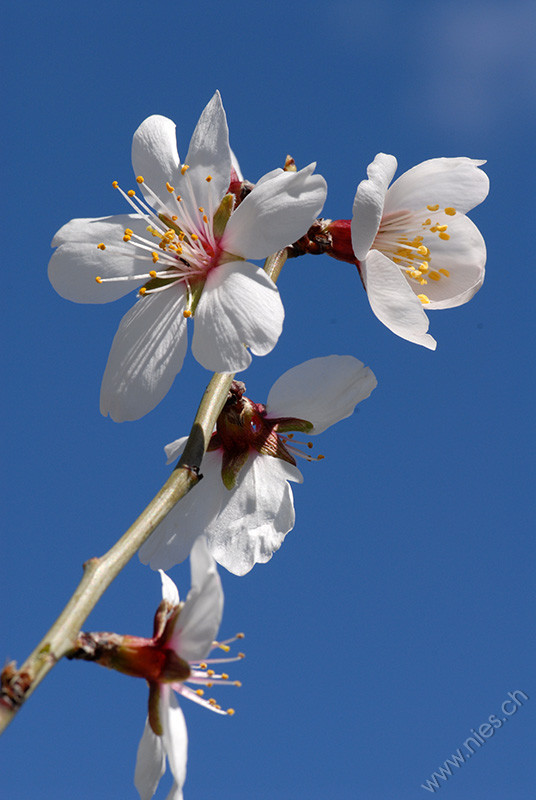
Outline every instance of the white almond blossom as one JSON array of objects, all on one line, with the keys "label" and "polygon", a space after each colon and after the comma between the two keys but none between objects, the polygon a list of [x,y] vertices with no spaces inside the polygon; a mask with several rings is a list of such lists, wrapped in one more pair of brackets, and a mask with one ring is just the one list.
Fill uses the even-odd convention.
[{"label": "white almond blossom", "polygon": [[230,148],[227,123],[220,96],[217,91],[200,116],[184,164],[179,159],[173,121],[157,114],[146,119],[133,134],[132,159],[138,190],[124,191],[113,182],[135,213],[91,219],[73,219],[59,230],[51,244],[57,248],[49,264],[49,279],[60,295],[75,302],[100,303],[116,300],[137,287],[139,300],[123,318],[113,341],[101,388],[101,412],[117,421],[137,419],[153,409],[168,391],[181,368],[187,348],[187,318],[195,317],[192,351],[195,358],[210,371],[234,372],[246,369],[253,355],[264,355],[273,349],[281,332],[284,312],[277,288],[263,270],[245,259],[263,259],[293,242],[304,233],[322,208],[326,195],[326,183],[320,175],[313,175],[314,163],[295,173],[276,169],[266,175],[238,205],[229,185],[240,173]]},{"label": "white almond blossom", "polygon": [[434,350],[437,342],[427,333],[429,322],[424,310],[451,308],[467,302],[478,291],[484,280],[486,250],[483,238],[466,213],[485,199],[489,190],[489,178],[479,168],[485,161],[466,158],[438,158],[424,161],[403,174],[389,187],[397,166],[395,156],[379,153],[367,169],[368,179],[360,183],[354,200],[351,233],[353,248],[373,312],[390,330],[403,338]]},{"label": "white almond blossom", "polygon": [[[205,699],[202,687],[221,684],[240,685],[238,681],[230,681],[225,673],[218,674],[209,666],[237,660],[243,657],[210,659],[205,657],[216,647],[229,651],[229,642],[215,642],[223,611],[223,593],[216,565],[207,548],[205,538],[200,536],[191,551],[191,588],[184,603],[180,603],[177,587],[165,573],[161,572],[163,600],[155,617],[155,634],[151,642],[154,652],[165,656],[164,665],[160,679],[149,679],[149,713],[138,749],[135,773],[135,784],[142,800],[151,799],[165,770],[166,758],[175,781],[167,800],[181,800],[186,774],[187,750],[187,732],[184,717],[175,693],[192,700],[218,713],[233,715],[233,709],[223,710],[213,698]],[[140,646],[141,660],[145,659],[145,669],[152,669],[146,654],[152,648]],[[134,666],[136,656],[135,644],[146,640],[135,640],[128,650]],[[185,685],[185,680],[197,687],[193,689]],[[163,659],[154,659],[159,665]],[[173,679],[178,675],[180,680]]]},{"label": "white almond blossom", "polygon": [[[220,416],[202,465],[203,480],[171,511],[140,550],[140,560],[154,568],[168,569],[186,558],[197,536],[204,531],[212,554],[219,563],[236,575],[244,575],[257,563],[266,563],[281,545],[286,535],[294,526],[295,517],[292,491],[288,481],[300,482],[304,479],[296,466],[295,456],[300,455],[309,460],[317,460],[310,453],[311,442],[298,442],[289,430],[315,435],[352,414],[356,404],[369,396],[378,382],[371,370],[353,357],[332,355],[307,361],[283,374],[270,390],[266,405],[254,403],[243,395],[245,386],[235,381],[229,399]],[[165,447],[169,464],[183,452],[186,436]]]}]

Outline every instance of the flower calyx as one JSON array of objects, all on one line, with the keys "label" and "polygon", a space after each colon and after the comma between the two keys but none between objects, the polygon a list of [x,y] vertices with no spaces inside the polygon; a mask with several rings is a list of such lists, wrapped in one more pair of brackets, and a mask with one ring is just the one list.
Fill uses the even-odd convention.
[{"label": "flower calyx", "polygon": [[314,426],[307,420],[296,418],[267,418],[265,404],[255,403],[245,396],[245,385],[239,381],[233,381],[227,401],[218,418],[215,431],[208,446],[208,451],[222,450],[222,467],[221,471],[222,481],[228,490],[234,488],[240,471],[245,465],[251,451],[281,459],[296,466],[296,460],[285,444],[292,436],[282,436],[286,431],[311,432]]},{"label": "flower calyx", "polygon": [[182,682],[188,679],[191,673],[190,665],[172,649],[166,646],[165,634],[162,638],[148,638],[104,632],[80,633],[75,648],[67,658],[88,660],[130,676],[143,678],[150,683],[169,683]]}]

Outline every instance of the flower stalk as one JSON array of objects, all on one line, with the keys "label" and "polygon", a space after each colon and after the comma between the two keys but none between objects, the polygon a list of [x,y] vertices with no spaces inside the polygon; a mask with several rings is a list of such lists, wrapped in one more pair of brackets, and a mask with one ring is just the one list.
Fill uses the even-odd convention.
[{"label": "flower stalk", "polygon": [[[85,562],[83,577],[67,605],[42,640],[18,669],[12,661],[2,670],[0,696],[0,734],[4,731],[20,708],[56,663],[75,648],[81,627],[105,591],[172,508],[201,480],[200,466],[218,417],[227,398],[234,376],[230,373],[215,373],[209,383],[202,398],[181,458],[166,482],[136,520],[111,549],[102,556],[92,558]],[[286,248],[267,258],[263,268],[275,284],[288,255]]]}]

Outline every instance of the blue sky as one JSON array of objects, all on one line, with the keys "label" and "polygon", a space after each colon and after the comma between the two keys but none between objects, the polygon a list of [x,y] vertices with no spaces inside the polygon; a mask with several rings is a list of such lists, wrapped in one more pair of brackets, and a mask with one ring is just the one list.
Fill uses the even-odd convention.
[{"label": "blue sky", "polygon": [[[142,4],[97,0],[91,4],[23,3],[4,12],[4,215],[10,235],[4,249],[4,411],[2,607],[0,639],[4,659],[24,660],[76,588],[85,559],[103,553],[124,531],[167,478],[162,446],[186,433],[209,375],[189,356],[171,391],[158,408],[139,422],[116,425],[97,411],[100,381],[115,328],[131,300],[95,307],[71,305],[55,294],[45,277],[52,235],[67,219],[124,212],[110,181],[131,182],[131,133],[148,114],[161,113],[177,121],[180,153],[184,153],[197,118],[217,87],[222,92],[233,146],[246,176],[253,181],[292,154],[300,167],[315,159],[329,185],[325,217],[349,218],[356,186],[377,151],[396,154],[400,172],[429,157],[462,155],[487,159],[492,193],[471,215],[487,240],[488,260],[485,285],[469,305],[430,314],[435,354],[397,338],[373,317],[353,267],[319,256],[289,262],[278,285],[287,311],[284,331],[277,348],[242,375],[251,398],[261,402],[280,373],[308,358],[334,353],[355,355],[373,368],[380,385],[353,417],[324,433],[317,443],[326,460],[304,466],[305,483],[295,488],[296,526],[272,561],[240,579],[221,571],[226,597],[222,636],[244,630],[246,658],[231,671],[244,685],[221,698],[238,713],[225,719],[183,703],[191,740],[185,798],[240,800],[276,798],[407,800],[432,795],[420,786],[493,714],[508,720],[433,793],[451,800],[526,798],[534,784],[533,753],[536,711],[534,624],[534,430],[533,245],[535,97],[534,6],[529,2],[350,2],[255,5],[250,3]],[[146,685],[89,664],[64,662],[54,669],[2,739],[2,793],[11,800],[34,798],[137,798],[131,779],[146,711]],[[149,635],[160,592],[158,577],[134,558],[92,613],[86,628]],[[517,689],[528,697],[509,718],[500,707]],[[184,596],[189,584],[188,568],[170,571]],[[156,799],[165,797],[170,784],[163,781]]]}]

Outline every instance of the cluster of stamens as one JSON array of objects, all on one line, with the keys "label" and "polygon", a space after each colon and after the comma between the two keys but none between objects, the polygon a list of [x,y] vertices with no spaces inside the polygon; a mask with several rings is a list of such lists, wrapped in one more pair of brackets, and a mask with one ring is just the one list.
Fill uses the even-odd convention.
[{"label": "cluster of stamens", "polygon": [[[226,672],[217,673],[211,666],[242,660],[245,656],[241,651],[235,657],[215,658],[209,658],[197,663],[190,663],[191,674],[187,679],[188,683],[198,684],[210,689],[215,685],[231,685],[237,687],[242,686],[239,680],[231,681],[229,676]],[[204,697],[205,689],[200,688],[193,690],[183,684],[181,688],[181,694],[190,699],[217,713],[231,715],[235,713],[234,708],[223,709],[213,696],[207,699]],[[245,638],[243,633],[237,633],[233,638],[220,642],[213,642],[211,650],[219,649],[226,653],[230,652],[230,644],[237,640]]]},{"label": "cluster of stamens", "polygon": [[[431,269],[432,254],[430,249],[425,243],[425,234],[429,242],[429,234],[437,235],[440,240],[449,241],[448,225],[434,222],[431,217],[427,217],[415,227],[415,214],[408,212],[398,212],[391,215],[387,215],[383,218],[373,246],[390,257],[393,262],[401,267],[409,280],[414,281],[421,286],[427,285],[429,280],[440,281],[442,277],[447,278],[451,275],[446,268]],[[427,210],[433,213],[440,211],[439,204],[427,205]],[[456,210],[452,207],[447,207],[442,210],[448,216],[455,216]],[[424,305],[430,302],[426,294],[419,294],[418,297]],[[398,236],[396,234],[406,222],[408,231]]]},{"label": "cluster of stamens", "polygon": [[309,462],[323,460],[326,456],[319,454],[318,456],[314,456],[301,448],[307,447],[310,451],[314,446],[312,441],[303,442],[295,439],[293,433],[276,433],[279,439],[285,447],[288,452],[304,459]]},{"label": "cluster of stamens", "polygon": [[[213,230],[212,221],[215,211],[212,194],[208,193],[208,209],[197,205],[193,186],[187,174],[189,168],[186,164],[181,167],[181,175],[186,176],[185,189],[188,194],[185,202],[181,195],[176,194],[174,187],[167,181],[166,186],[170,199],[166,206],[146,183],[141,175],[136,178],[137,183],[144,186],[153,208],[132,189],[125,192],[115,180],[113,184],[137,214],[145,220],[147,235],[142,237],[129,228],[124,229],[123,242],[135,248],[134,258],[141,266],[145,263],[159,264],[158,269],[141,270],[139,274],[103,278],[99,275],[95,279],[97,283],[146,280],[145,284],[139,289],[139,295],[143,296],[163,291],[178,283],[185,284],[189,301],[183,315],[191,316],[190,304],[192,284],[205,280],[208,271],[216,264],[219,247]],[[102,242],[97,245],[98,250],[106,251],[106,243]],[[208,184],[212,181],[212,175],[207,175],[205,179]]]}]

